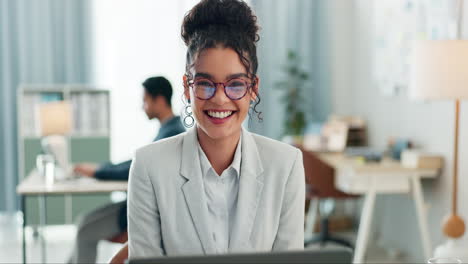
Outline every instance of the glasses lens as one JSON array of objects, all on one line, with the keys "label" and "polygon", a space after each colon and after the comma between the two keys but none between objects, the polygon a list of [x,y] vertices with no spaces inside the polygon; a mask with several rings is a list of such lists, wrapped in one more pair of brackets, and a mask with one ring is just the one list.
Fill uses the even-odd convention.
[{"label": "glasses lens", "polygon": [[242,98],[246,93],[248,85],[249,84],[245,81],[241,79],[234,79],[226,83],[226,93],[229,98],[235,100]]},{"label": "glasses lens", "polygon": [[207,80],[198,80],[194,82],[194,90],[195,96],[201,99],[208,99],[212,97],[216,90],[216,88],[214,84],[211,81]]}]

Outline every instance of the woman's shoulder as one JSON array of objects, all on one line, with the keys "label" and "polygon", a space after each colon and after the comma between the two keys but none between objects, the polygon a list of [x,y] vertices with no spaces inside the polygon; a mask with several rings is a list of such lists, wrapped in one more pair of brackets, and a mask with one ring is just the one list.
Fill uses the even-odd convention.
[{"label": "woman's shoulder", "polygon": [[[264,178],[265,182],[275,183],[280,184],[276,186],[284,186],[284,184],[288,179],[292,171],[295,171],[296,166],[302,166],[302,152],[297,148],[291,145],[269,138],[255,134],[251,134],[255,143],[257,150],[257,154],[259,158],[258,162],[263,168],[265,173],[270,176]],[[302,175],[294,173],[295,177],[299,177]]]},{"label": "woman's shoulder", "polygon": [[185,132],[174,136],[156,141],[144,146],[137,149],[135,153],[135,157],[141,159],[159,157],[159,158],[168,157],[175,157],[170,154],[175,154],[176,152],[181,150],[182,142],[185,134],[187,133]]},{"label": "woman's shoulder", "polygon": [[250,133],[256,142],[257,148],[260,154],[267,154],[275,156],[279,156],[284,158],[289,157],[294,158],[300,150],[293,146],[283,142],[276,140],[260,135],[254,133]]}]

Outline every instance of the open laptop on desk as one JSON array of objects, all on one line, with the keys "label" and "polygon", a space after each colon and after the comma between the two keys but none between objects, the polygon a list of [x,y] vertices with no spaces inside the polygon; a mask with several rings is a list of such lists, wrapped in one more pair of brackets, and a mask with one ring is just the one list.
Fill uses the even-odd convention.
[{"label": "open laptop on desk", "polygon": [[239,263],[270,263],[274,264],[279,263],[345,263],[351,263],[352,258],[352,254],[350,250],[342,249],[340,250],[310,250],[298,251],[276,252],[253,253],[243,254],[210,255],[194,256],[163,257],[127,260],[127,264],[147,264],[151,263],[164,264],[176,263],[199,264],[205,263],[207,264],[214,263],[218,264]]}]

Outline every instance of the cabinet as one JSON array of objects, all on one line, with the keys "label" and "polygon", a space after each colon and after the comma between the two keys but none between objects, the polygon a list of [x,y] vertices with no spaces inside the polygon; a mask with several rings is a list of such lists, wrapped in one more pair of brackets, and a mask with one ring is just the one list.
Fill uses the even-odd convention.
[{"label": "cabinet", "polygon": [[[110,91],[83,85],[58,85],[21,85],[18,89],[17,101],[18,125],[18,169],[20,182],[35,166],[36,157],[41,151],[41,139],[38,118],[38,106],[44,103],[63,100],[70,101],[73,111],[73,127],[72,132],[68,137],[70,149],[70,158],[72,163],[87,162],[101,163],[110,160]],[[110,202],[109,194],[96,194],[96,195],[56,196],[47,198],[47,224],[62,224],[72,222],[78,214],[91,210],[99,206]],[[39,223],[38,206],[38,199],[34,197],[26,200],[27,224],[32,225]]]}]

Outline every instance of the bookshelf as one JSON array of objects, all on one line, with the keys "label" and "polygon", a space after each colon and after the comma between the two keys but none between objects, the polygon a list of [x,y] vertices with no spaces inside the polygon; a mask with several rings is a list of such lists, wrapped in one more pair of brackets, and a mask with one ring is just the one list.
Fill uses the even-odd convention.
[{"label": "bookshelf", "polygon": [[[40,104],[55,101],[70,101],[73,111],[73,127],[72,132],[68,137],[71,163],[90,162],[98,163],[110,161],[110,92],[106,90],[84,85],[57,84],[51,85],[33,84],[35,85],[19,85],[17,97],[18,129],[18,169],[20,182],[35,166],[36,157],[41,151],[41,140],[37,109]],[[91,210],[110,201],[109,195],[103,194],[95,194],[91,195],[59,196],[47,197],[47,224],[58,224],[71,223],[80,214]],[[35,196],[26,200],[26,208],[28,217],[27,224],[32,225],[39,223],[38,200]]]}]

